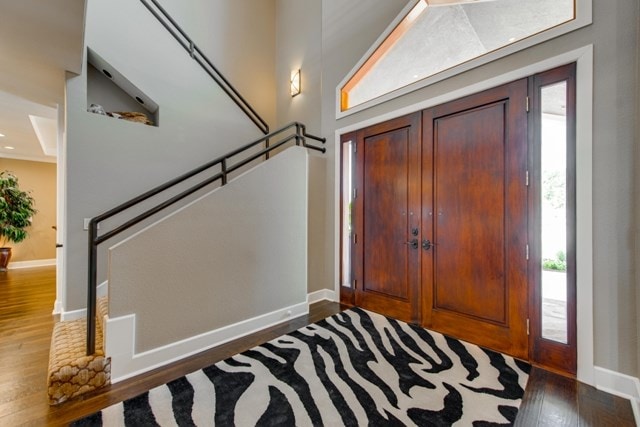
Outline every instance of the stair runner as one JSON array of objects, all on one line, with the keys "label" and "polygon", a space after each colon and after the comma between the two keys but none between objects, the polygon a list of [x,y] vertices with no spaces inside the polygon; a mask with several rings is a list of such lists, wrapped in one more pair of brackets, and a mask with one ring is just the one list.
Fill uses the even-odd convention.
[{"label": "stair runner", "polygon": [[86,356],[86,319],[81,319],[57,322],[54,326],[50,351],[48,374],[48,399],[50,405],[56,405],[78,396],[110,384],[111,359],[105,356],[103,346],[103,328],[104,319],[108,312],[108,300],[106,296],[98,299],[97,311],[96,348],[95,354]]}]

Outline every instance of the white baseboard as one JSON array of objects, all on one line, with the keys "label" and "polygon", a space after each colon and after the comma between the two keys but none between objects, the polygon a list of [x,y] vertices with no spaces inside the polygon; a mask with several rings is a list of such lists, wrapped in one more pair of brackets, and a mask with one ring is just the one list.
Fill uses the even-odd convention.
[{"label": "white baseboard", "polygon": [[9,269],[18,269],[31,268],[49,266],[56,266],[56,258],[53,259],[42,259],[36,260],[22,261],[10,262],[8,266]]},{"label": "white baseboard", "polygon": [[321,289],[323,290],[316,291],[308,294],[307,299],[308,304],[312,304],[323,300],[327,300],[335,302],[339,302],[336,296],[336,291],[327,289]]},{"label": "white baseboard", "polygon": [[[77,310],[67,311],[62,311],[58,313],[53,314],[61,314],[61,321],[67,321],[76,320],[82,318],[86,318],[86,309],[81,309]],[[97,297],[101,297],[108,294],[108,281],[105,281],[97,286],[97,289],[96,293]]]},{"label": "white baseboard", "polygon": [[636,377],[631,376],[596,366],[594,367],[595,379],[595,385],[597,389],[628,399],[629,399],[632,407],[637,425],[640,425],[640,379]]},{"label": "white baseboard", "polygon": [[105,340],[106,353],[111,359],[111,382],[115,383],[146,372],[225,343],[308,313],[308,303],[305,302],[287,307],[237,323],[230,325],[138,354],[135,353],[135,315],[129,315],[116,318],[109,318],[106,323]]},{"label": "white baseboard", "polygon": [[82,318],[86,318],[86,309],[78,309],[80,310],[64,311],[60,313],[60,320],[63,321],[69,321],[76,320]]}]

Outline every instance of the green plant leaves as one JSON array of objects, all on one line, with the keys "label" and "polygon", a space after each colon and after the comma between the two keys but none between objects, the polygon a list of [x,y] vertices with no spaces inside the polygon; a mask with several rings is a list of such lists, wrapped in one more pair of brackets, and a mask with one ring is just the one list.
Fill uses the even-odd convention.
[{"label": "green plant leaves", "polygon": [[556,259],[542,259],[542,268],[545,270],[562,271],[566,271],[567,267],[566,262],[566,256],[563,251],[559,251],[556,255]]},{"label": "green plant leaves", "polygon": [[4,171],[0,173],[0,234],[3,238],[3,247],[7,240],[16,243],[23,241],[28,234],[25,228],[31,225],[31,218],[38,212],[35,208],[35,201],[29,192],[20,190],[17,177],[8,171]]}]

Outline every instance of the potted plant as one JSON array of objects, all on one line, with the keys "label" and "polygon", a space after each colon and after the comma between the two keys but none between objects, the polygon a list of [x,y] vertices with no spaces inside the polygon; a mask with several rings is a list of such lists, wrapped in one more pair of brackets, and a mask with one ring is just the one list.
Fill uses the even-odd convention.
[{"label": "potted plant", "polygon": [[17,243],[23,241],[27,236],[26,228],[31,225],[32,216],[37,212],[34,207],[34,198],[27,192],[20,190],[18,183],[18,178],[10,172],[4,171],[0,173],[0,234],[3,240],[0,249],[0,271],[6,271],[11,255],[11,247],[6,246],[7,241]]}]

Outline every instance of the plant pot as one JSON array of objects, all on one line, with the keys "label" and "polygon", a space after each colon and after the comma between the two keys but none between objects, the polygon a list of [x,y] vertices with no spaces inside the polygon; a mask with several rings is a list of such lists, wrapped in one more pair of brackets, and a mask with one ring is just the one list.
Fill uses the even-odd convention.
[{"label": "plant pot", "polygon": [[11,249],[13,248],[7,247],[0,247],[0,272],[4,272],[7,271],[7,267],[10,260],[12,254]]}]

